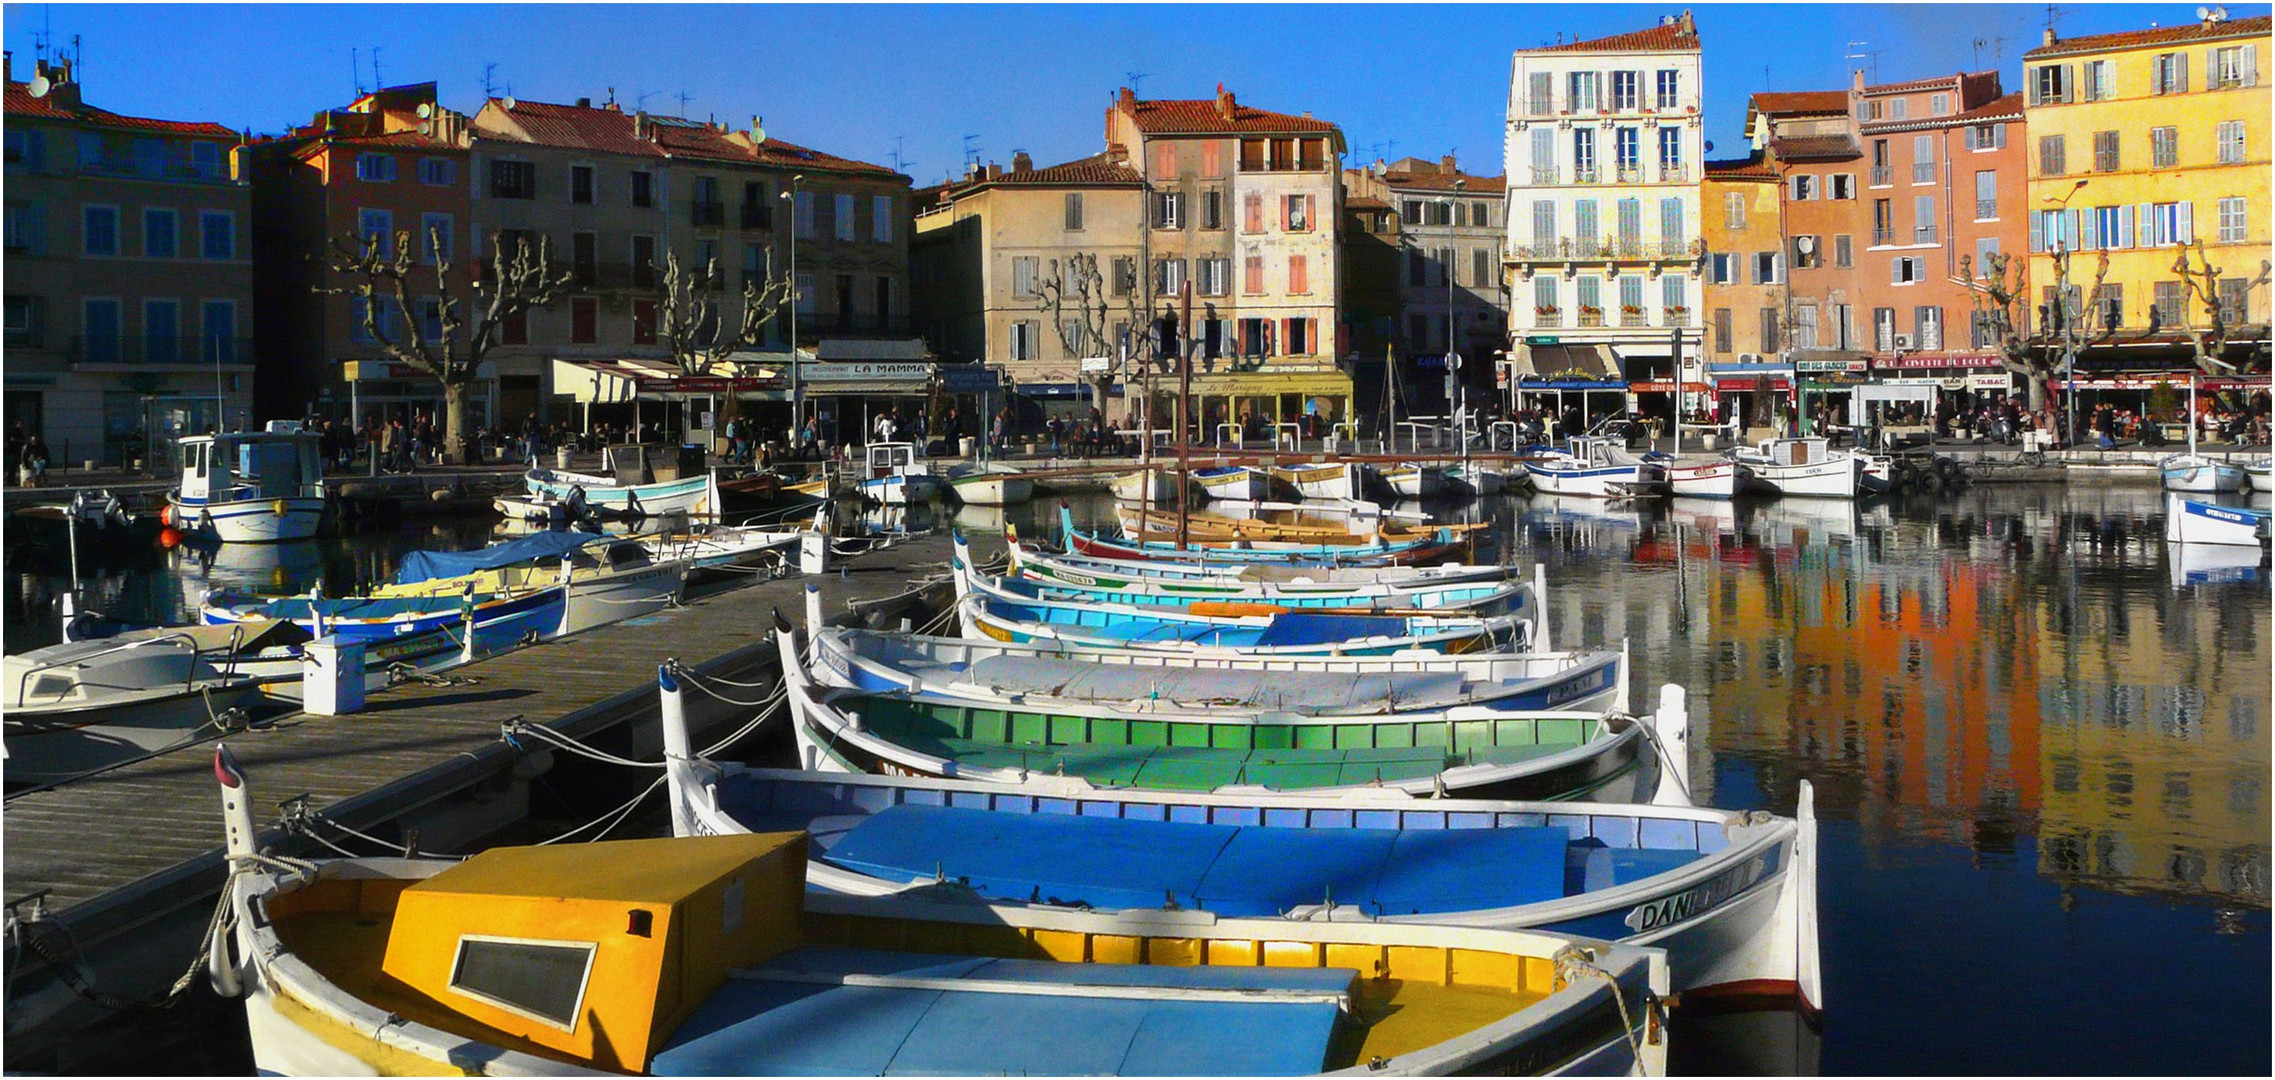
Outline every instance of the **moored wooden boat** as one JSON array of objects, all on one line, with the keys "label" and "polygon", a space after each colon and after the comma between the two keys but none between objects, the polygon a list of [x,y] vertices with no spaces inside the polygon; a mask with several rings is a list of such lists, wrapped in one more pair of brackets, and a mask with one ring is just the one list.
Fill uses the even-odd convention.
[{"label": "moored wooden boat", "polygon": [[1827,439],[1813,437],[1768,439],[1755,446],[1731,450],[1732,459],[1750,469],[1755,477],[1782,495],[1846,499],[1855,499],[1861,490],[1868,457],[1848,451],[1833,451]]},{"label": "moored wooden boat", "polygon": [[1665,487],[1665,468],[1660,462],[1632,454],[1616,440],[1598,436],[1578,436],[1567,440],[1565,449],[1526,459],[1525,468],[1536,490],[1545,494],[1603,498],[1654,494]]},{"label": "moored wooden boat", "polygon": [[858,896],[926,890],[945,876],[995,903],[1031,903],[1048,889],[1050,903],[1102,910],[1157,907],[1165,901],[1222,915],[1560,930],[1665,948],[1676,989],[1692,995],[1799,998],[1805,1008],[1822,1009],[1816,926],[1814,793],[1804,780],[1795,820],[1691,807],[1666,783],[1655,805],[1413,798],[1401,792],[1365,790],[1332,797],[1276,792],[1198,793],[1098,787],[1078,777],[1038,775],[1016,785],[926,777],[804,772],[708,762],[691,755],[678,676],[668,664],[660,679],[671,820],[676,835],[725,835],[801,827],[814,837],[807,887]]},{"label": "moored wooden boat", "polygon": [[1069,549],[1089,556],[1124,559],[1189,558],[1197,551],[1206,550],[1209,558],[1224,561],[1291,563],[1311,561],[1345,565],[1421,564],[1455,554],[1461,544],[1453,530],[1441,527],[1432,538],[1343,545],[1238,539],[1218,540],[1192,540],[1183,546],[1172,540],[1131,540],[1111,539],[1074,527],[1070,511],[1062,505],[1060,514],[1062,534]]},{"label": "moored wooden boat", "polygon": [[1213,499],[1260,501],[1271,497],[1271,474],[1264,470],[1246,466],[1232,465],[1191,470],[1192,479]]},{"label": "moored wooden boat", "polygon": [[1319,499],[1362,500],[1368,497],[1368,475],[1372,470],[1368,465],[1356,462],[1315,462],[1273,467],[1272,476],[1291,486],[1306,500]]},{"label": "moored wooden boat", "polygon": [[1443,493],[1445,480],[1443,470],[1414,463],[1405,463],[1384,466],[1378,471],[1385,483],[1397,497],[1410,499],[1433,498]]},{"label": "moored wooden boat", "polygon": [[1127,502],[1152,503],[1158,505],[1175,505],[1177,498],[1178,486],[1177,475],[1173,470],[1161,467],[1152,467],[1119,475],[1110,482],[1109,489],[1116,500]]},{"label": "moored wooden boat", "polygon": [[296,863],[260,855],[244,775],[224,749],[215,754],[232,872],[207,973],[218,992],[244,997],[256,1065],[263,1074],[444,1074],[474,1067],[489,1075],[596,1074],[1280,1074],[1344,1070],[1359,1075],[1493,1071],[1664,1072],[1664,952],[1530,930],[1227,918],[1199,911],[1090,911],[974,902],[950,889],[870,898],[807,889],[807,839],[799,833],[743,834],[492,849],[463,862],[381,858]]},{"label": "moored wooden boat", "polygon": [[1034,482],[1014,468],[996,464],[974,463],[955,466],[949,472],[949,489],[964,503],[989,506],[1012,505],[1029,501],[1034,491]]},{"label": "moored wooden boat", "polygon": [[1194,553],[1190,559],[1153,558],[1128,560],[1049,552],[1021,541],[1014,526],[1005,526],[1009,574],[1110,588],[1136,580],[1188,585],[1198,590],[1267,581],[1289,586],[1331,587],[1358,584],[1406,584],[1501,580],[1510,576],[1510,568],[1494,565],[1442,564],[1431,566],[1307,566],[1275,563],[1213,561],[1207,548]]},{"label": "moored wooden boat", "polygon": [[2164,536],[2168,543],[2204,544],[2257,547],[2268,542],[2271,522],[2275,517],[2269,510],[2244,507],[2224,506],[2214,503],[2186,498],[2178,492],[2167,492]]},{"label": "moored wooden boat", "polygon": [[1262,580],[1214,583],[1201,589],[1143,580],[1125,582],[1115,585],[1083,584],[1060,577],[988,576],[977,573],[961,532],[955,534],[951,572],[1003,597],[1039,597],[1072,601],[1143,606],[1190,607],[1197,604],[1267,605],[1279,609],[1381,609],[1450,611],[1496,614],[1514,607],[1529,587],[1506,580],[1486,581],[1315,584]]},{"label": "moored wooden boat", "polygon": [[221,713],[255,703],[262,680],[229,664],[225,649],[210,646],[189,633],[162,631],[118,640],[69,641],[0,658],[0,705],[4,705],[5,761],[0,770],[9,784],[50,783],[190,743],[200,734],[219,730]]},{"label": "moored wooden boat", "polygon": [[298,421],[272,421],[264,431],[188,436],[178,442],[183,471],[161,516],[165,524],[184,534],[225,543],[273,543],[307,539],[317,533],[327,501],[318,435],[302,430]]}]

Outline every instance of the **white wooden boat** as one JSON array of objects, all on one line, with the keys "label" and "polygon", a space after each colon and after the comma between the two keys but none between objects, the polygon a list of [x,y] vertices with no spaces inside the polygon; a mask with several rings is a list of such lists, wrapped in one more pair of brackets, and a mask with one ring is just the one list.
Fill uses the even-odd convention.
[{"label": "white wooden boat", "polygon": [[244,998],[255,1066],[263,1075],[437,1075],[477,1069],[486,1075],[1287,1074],[1324,1072],[1363,1076],[1480,1072],[1665,1073],[1666,952],[1531,929],[1224,917],[1208,911],[1088,911],[1038,904],[990,904],[954,887],[869,897],[809,888],[809,840],[800,832],[698,836],[491,849],[465,861],[347,857],[313,864],[263,855],[244,772],[224,748],[215,754],[230,872],[206,973],[217,993]]},{"label": "white wooden boat", "polygon": [[[762,769],[692,757],[678,677],[668,668],[661,677],[667,778],[674,835],[699,837],[804,828],[813,839],[807,888],[870,897],[924,891],[946,875],[993,903],[1031,903],[1048,882],[1054,902],[1100,910],[1155,907],[1169,894],[1184,908],[1268,918],[1570,930],[1666,949],[1675,988],[1693,997],[1798,998],[1806,1009],[1823,1008],[1815,904],[1816,836],[1812,786],[1803,780],[1796,819],[1693,808],[1682,802],[1642,805],[1415,798],[1395,791],[1355,791],[1333,798],[1271,792],[1207,793],[1096,787],[1078,777],[1035,775],[1015,786],[954,779]],[[1316,850],[1342,845],[1385,869],[1359,888],[1328,882],[1334,860],[1287,857],[1298,844]],[[1469,884],[1428,891],[1414,881],[1460,874]]]},{"label": "white wooden boat", "polygon": [[163,631],[124,638],[70,641],[0,658],[0,704],[4,704],[5,762],[0,771],[9,784],[54,782],[183,745],[219,730],[219,715],[227,710],[253,705],[261,691],[261,680],[230,665],[220,651],[189,633]]},{"label": "white wooden boat", "polygon": [[1164,606],[1197,610],[1210,605],[1228,609],[1246,606],[1259,610],[1464,611],[1483,615],[1496,614],[1521,606],[1530,586],[1499,579],[1450,581],[1433,579],[1327,582],[1257,579],[1221,579],[1199,584],[1142,578],[1087,584],[1057,576],[1012,574],[996,577],[977,573],[965,539],[960,531],[955,534],[952,572],[990,593],[1144,607]]},{"label": "white wooden boat", "polygon": [[2185,498],[2178,492],[2167,492],[2164,539],[2169,543],[2177,543],[2257,547],[2268,542],[2270,534],[2270,521],[2275,518],[2275,512],[2257,508],[2225,506],[2210,502]]},{"label": "white wooden boat", "polygon": [[1444,473],[1446,486],[1462,496],[1489,497],[1505,494],[1507,486],[1503,473],[1480,462],[1466,462],[1446,467]]},{"label": "white wooden boat", "polygon": [[1828,439],[1817,437],[1767,439],[1754,447],[1741,447],[1732,451],[1732,459],[1747,466],[1758,479],[1783,495],[1846,499],[1857,498],[1868,459],[1852,452],[1831,450]]},{"label": "white wooden boat", "polygon": [[2257,545],[2246,547],[2241,545],[2169,542],[2165,545],[2171,587],[2176,590],[2194,586],[2218,586],[2252,584],[2266,579],[2262,567],[2266,560],[2266,549]]},{"label": "white wooden boat", "polygon": [[1118,501],[1174,506],[1178,496],[1177,476],[1173,470],[1161,468],[1149,468],[1119,475],[1110,482],[1111,493]]},{"label": "white wooden boat", "polygon": [[1680,459],[1667,465],[1666,476],[1673,495],[1679,498],[1684,497],[1729,500],[1758,486],[1750,467],[1725,457],[1706,459]]},{"label": "white wooden boat", "polygon": [[1208,549],[1197,550],[1189,560],[1166,559],[1127,560],[1048,552],[1020,540],[1015,526],[1005,526],[1010,575],[1054,580],[1094,587],[1115,588],[1126,582],[1145,581],[1188,584],[1199,598],[1205,589],[1266,581],[1291,586],[1335,587],[1356,584],[1406,584],[1493,581],[1510,577],[1510,567],[1453,563],[1430,566],[1316,566],[1207,560]]},{"label": "white wooden boat", "polygon": [[1273,469],[1273,476],[1294,487],[1305,500],[1335,500],[1358,501],[1366,499],[1369,493],[1367,482],[1370,467],[1360,462],[1318,462],[1278,466]]},{"label": "white wooden boat", "polygon": [[2240,467],[2245,473],[2250,489],[2255,492],[2265,493],[2275,491],[2275,457],[2263,457],[2245,461]]},{"label": "white wooden boat", "polygon": [[1033,498],[1034,482],[1013,467],[990,463],[973,463],[954,466],[949,471],[949,487],[959,500],[968,504],[1000,506],[1024,503]]},{"label": "white wooden boat", "polygon": [[1441,470],[1413,463],[1384,466],[1379,472],[1386,484],[1397,497],[1415,499],[1435,498],[1443,494],[1445,477]]},{"label": "white wooden boat", "polygon": [[2162,485],[2168,492],[2191,494],[2220,494],[2241,492],[2250,487],[2251,481],[2242,467],[2228,462],[2191,453],[2170,455],[2159,461],[2159,472]]},{"label": "white wooden boat", "polygon": [[298,421],[271,421],[265,431],[192,436],[179,441],[183,472],[163,514],[166,524],[187,535],[227,543],[270,543],[307,539],[318,531],[326,501],[319,435],[302,430]]},{"label": "white wooden boat", "polygon": [[1567,440],[1565,448],[1525,460],[1525,467],[1537,491],[1546,494],[1602,498],[1656,494],[1666,487],[1665,467],[1660,461],[1632,454],[1619,440],[1598,436],[1577,436]]},{"label": "white wooden boat", "polygon": [[864,471],[856,486],[860,494],[871,501],[887,505],[907,505],[928,500],[938,495],[942,486],[939,479],[917,460],[913,443],[873,443],[866,446]]},{"label": "white wooden boat", "polygon": [[1264,501],[1271,497],[1271,473],[1261,469],[1235,465],[1192,470],[1192,479],[1213,499]]}]

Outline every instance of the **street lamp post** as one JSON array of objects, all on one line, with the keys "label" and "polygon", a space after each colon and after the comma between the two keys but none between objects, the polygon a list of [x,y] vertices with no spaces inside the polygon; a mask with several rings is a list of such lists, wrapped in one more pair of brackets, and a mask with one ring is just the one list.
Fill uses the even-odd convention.
[{"label": "street lamp post", "polygon": [[[1466,387],[1459,380],[1455,347],[1456,337],[1456,322],[1454,277],[1459,255],[1453,243],[1456,234],[1450,230],[1460,221],[1461,205],[1453,196],[1447,200],[1449,230],[1446,249],[1447,261],[1444,271],[1447,290],[1446,352],[1444,358],[1448,383],[1459,395],[1459,404],[1455,399],[1455,393],[1449,393],[1449,404],[1453,409],[1456,422],[1456,436],[1467,449]],[[1453,182],[1457,196],[1466,189],[1466,179],[1457,177]]]},{"label": "street lamp post", "polygon": [[795,449],[802,429],[802,392],[798,354],[798,313],[802,298],[798,284],[797,263],[798,204],[796,197],[805,177],[796,173],[791,179],[790,190],[782,192],[780,197],[791,203],[789,230],[789,271],[792,289],[789,321],[790,383],[790,399],[792,407],[792,421],[788,442]]}]

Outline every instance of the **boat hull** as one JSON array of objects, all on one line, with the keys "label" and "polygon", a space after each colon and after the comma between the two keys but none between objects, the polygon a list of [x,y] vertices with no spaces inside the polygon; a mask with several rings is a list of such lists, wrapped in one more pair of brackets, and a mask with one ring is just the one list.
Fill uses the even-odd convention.
[{"label": "boat hull", "polygon": [[1233,471],[1217,472],[1206,470],[1193,472],[1193,478],[1212,499],[1243,501],[1264,501],[1271,497],[1270,475],[1261,471],[1245,467],[1234,467]]},{"label": "boat hull", "polygon": [[2178,455],[2165,459],[2160,465],[2161,484],[2167,491],[2194,494],[2214,494],[2243,492],[2250,483],[2244,470],[2238,466],[2205,458]]},{"label": "boat hull", "polygon": [[254,704],[261,690],[251,679],[218,687],[138,697],[117,703],[65,708],[19,707],[8,710],[4,724],[6,759],[0,770],[8,784],[50,783],[190,744],[222,710]]},{"label": "boat hull", "polygon": [[2265,459],[2255,463],[2248,463],[2242,466],[2251,490],[2260,493],[2275,492],[2275,463]]},{"label": "boat hull", "polygon": [[321,495],[211,502],[184,499],[177,494],[169,494],[170,513],[178,531],[203,539],[225,543],[277,543],[309,539],[318,533],[326,500]]},{"label": "boat hull", "polygon": [[1156,504],[1167,504],[1176,501],[1178,491],[1175,476],[1164,470],[1142,470],[1117,476],[1109,483],[1110,491],[1117,500],[1128,502],[1150,502]]},{"label": "boat hull", "polygon": [[952,482],[952,490],[960,501],[970,504],[989,506],[1002,506],[1029,502],[1033,494],[1033,482],[1025,477],[1002,475],[985,475],[957,479]]},{"label": "boat hull", "polygon": [[1381,471],[1384,481],[1398,497],[1419,499],[1434,498],[1443,493],[1445,481],[1442,473],[1415,465],[1393,466]]},{"label": "boat hull", "polygon": [[1569,467],[1528,461],[1525,467],[1537,491],[1544,494],[1606,498],[1627,493],[1632,489],[1648,486],[1659,480],[1658,470],[1650,466],[1630,465],[1595,467]]},{"label": "boat hull", "polygon": [[684,585],[689,566],[683,561],[668,561],[571,581],[557,634],[566,635],[661,610],[676,599]]},{"label": "boat hull", "polygon": [[525,476],[525,487],[532,495],[548,495],[560,499],[570,499],[572,491],[581,488],[587,505],[623,511],[636,504],[639,510],[648,515],[713,513],[716,503],[716,489],[711,474],[642,485],[619,485],[609,478],[536,469]]},{"label": "boat hull", "polygon": [[1698,464],[1670,466],[1667,470],[1667,477],[1674,496],[1731,500],[1738,493],[1741,468],[1736,462],[1721,461]]},{"label": "boat hull", "polygon": [[1364,467],[1357,463],[1342,463],[1279,468],[1276,474],[1295,488],[1303,499],[1344,500],[1356,501],[1366,498]]},{"label": "boat hull", "polygon": [[1804,465],[1784,465],[1750,462],[1746,464],[1761,481],[1783,496],[1853,499],[1858,495],[1860,477],[1864,470],[1862,461],[1851,456]]},{"label": "boat hull", "polygon": [[2257,548],[2268,537],[2270,515],[2268,511],[2226,506],[2183,498],[2179,493],[2170,493],[2166,499],[2165,539],[2170,543],[2205,544]]}]

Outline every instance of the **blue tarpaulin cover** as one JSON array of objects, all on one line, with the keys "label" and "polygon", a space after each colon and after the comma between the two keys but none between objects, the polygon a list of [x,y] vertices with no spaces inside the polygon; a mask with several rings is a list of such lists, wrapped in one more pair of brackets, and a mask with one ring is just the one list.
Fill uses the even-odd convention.
[{"label": "blue tarpaulin cover", "polygon": [[416,551],[406,557],[395,579],[396,584],[410,584],[437,579],[454,577],[540,559],[556,558],[579,547],[605,538],[600,534],[571,531],[559,532],[547,531],[468,552]]},{"label": "blue tarpaulin cover", "polygon": [[1287,646],[1323,644],[1376,636],[1404,636],[1409,632],[1405,618],[1390,616],[1369,616],[1291,612],[1273,616],[1270,624],[1255,643],[1260,646]]}]

